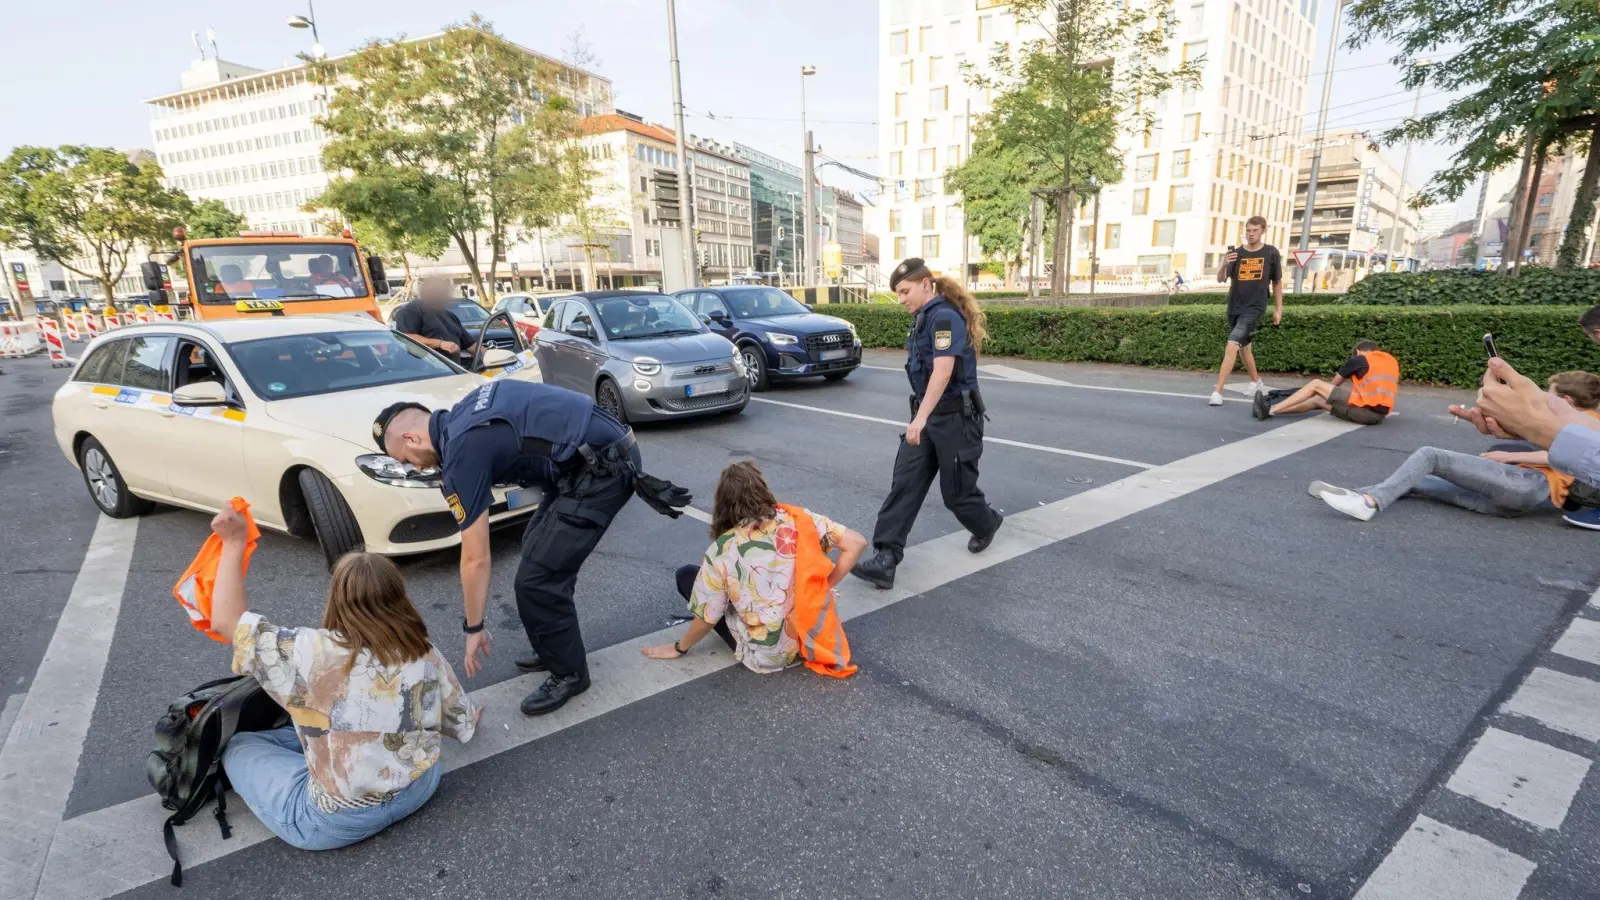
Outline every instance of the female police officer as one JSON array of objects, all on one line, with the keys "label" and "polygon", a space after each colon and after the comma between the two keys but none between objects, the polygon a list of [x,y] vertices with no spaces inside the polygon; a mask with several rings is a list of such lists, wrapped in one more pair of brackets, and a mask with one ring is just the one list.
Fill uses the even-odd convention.
[{"label": "female police officer", "polygon": [[574,599],[576,574],[627,501],[636,493],[660,513],[676,518],[691,499],[688,491],[641,472],[640,454],[631,431],[580,393],[553,386],[502,379],[486,382],[447,411],[431,412],[419,403],[396,403],[382,411],[372,426],[378,448],[396,460],[423,469],[440,466],[443,492],[462,534],[460,567],[465,609],[466,673],[475,675],[490,647],[484,624],[490,572],[489,515],[494,484],[542,485],[547,495],[532,516],[523,537],[514,591],[520,616],[534,652],[515,661],[525,671],[549,670],[549,678],[523,700],[521,710],[530,716],[552,712],[591,686]]},{"label": "female police officer", "polygon": [[855,565],[852,573],[883,589],[890,589],[916,515],[937,473],[945,504],[972,535],[967,548],[975,554],[989,547],[1003,517],[989,506],[977,483],[984,428],[984,406],[977,386],[976,356],[986,335],[984,312],[955,279],[933,276],[922,258],[913,258],[903,261],[891,275],[890,284],[902,306],[915,317],[907,343],[912,419],[899,446],[889,495],[880,509],[873,538],[876,555]]}]

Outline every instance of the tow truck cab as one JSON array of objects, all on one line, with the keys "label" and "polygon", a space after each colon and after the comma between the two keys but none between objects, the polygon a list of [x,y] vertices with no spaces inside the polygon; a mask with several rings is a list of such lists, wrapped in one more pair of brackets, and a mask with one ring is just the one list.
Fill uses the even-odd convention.
[{"label": "tow truck cab", "polygon": [[364,313],[381,322],[377,299],[390,293],[381,259],[363,254],[348,230],[340,237],[305,237],[293,232],[241,232],[237,238],[188,239],[183,228],[173,229],[179,248],[168,255],[167,263],[180,263],[187,282],[187,296],[172,296],[162,266],[156,261],[141,263],[141,272],[151,305],[175,304],[188,307],[194,319],[215,320],[264,313],[276,315]]}]

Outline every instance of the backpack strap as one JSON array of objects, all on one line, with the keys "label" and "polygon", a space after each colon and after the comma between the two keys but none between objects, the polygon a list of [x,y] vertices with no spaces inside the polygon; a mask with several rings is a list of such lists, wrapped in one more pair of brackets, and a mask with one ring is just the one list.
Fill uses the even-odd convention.
[{"label": "backpack strap", "polygon": [[174,887],[181,887],[183,883],[183,871],[178,852],[178,848],[174,832],[174,821],[177,817],[176,814],[167,818],[163,825],[163,838],[167,852],[173,861],[173,866],[169,881],[170,885]]}]

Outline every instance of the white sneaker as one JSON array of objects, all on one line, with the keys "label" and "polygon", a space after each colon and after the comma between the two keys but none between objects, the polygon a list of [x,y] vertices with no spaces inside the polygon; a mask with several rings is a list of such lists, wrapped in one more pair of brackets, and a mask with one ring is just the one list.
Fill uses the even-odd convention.
[{"label": "white sneaker", "polygon": [[1337,493],[1323,492],[1320,496],[1323,501],[1333,508],[1361,521],[1369,521],[1374,517],[1377,511],[1375,507],[1369,504],[1364,496],[1354,492]]},{"label": "white sneaker", "polygon": [[1214,391],[1209,398],[1208,405],[1213,407],[1222,406],[1225,400],[1219,391]]},{"label": "white sneaker", "polygon": [[1354,491],[1327,483],[1319,480],[1311,482],[1308,487],[1308,491],[1309,495],[1315,498],[1319,498],[1323,493],[1342,494],[1351,494],[1355,493]]},{"label": "white sneaker", "polygon": [[1253,395],[1261,393],[1265,391],[1265,386],[1261,380],[1247,383],[1245,391],[1248,395]]}]

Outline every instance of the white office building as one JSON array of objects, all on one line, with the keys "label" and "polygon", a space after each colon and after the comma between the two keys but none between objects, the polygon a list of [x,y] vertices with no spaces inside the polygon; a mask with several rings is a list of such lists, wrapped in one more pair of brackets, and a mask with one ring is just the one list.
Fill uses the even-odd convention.
[{"label": "white office building", "polygon": [[[1270,221],[1267,240],[1287,250],[1295,232],[1291,217],[1319,0],[1176,0],[1179,30],[1170,47],[1171,61],[1204,60],[1200,87],[1151,100],[1158,118],[1150,132],[1121,138],[1126,167],[1122,180],[1102,189],[1098,234],[1088,220],[1074,223],[1073,277],[1088,277],[1092,239],[1102,274],[1157,278],[1176,271],[1193,280],[1212,273],[1229,244],[1241,243],[1245,220],[1259,213]],[[956,272],[961,266],[963,225],[959,197],[945,192],[942,174],[965,158],[970,126],[989,110],[992,97],[968,85],[960,72],[966,62],[984,67],[999,41],[1016,47],[1037,35],[1018,23],[1003,0],[879,0],[882,26],[880,145],[889,181],[874,224],[887,257],[923,256],[937,271]],[[970,257],[974,268],[983,258],[974,239]]]}]

